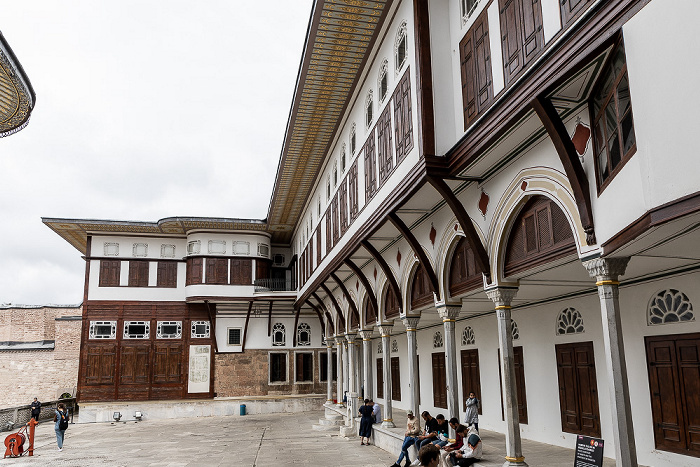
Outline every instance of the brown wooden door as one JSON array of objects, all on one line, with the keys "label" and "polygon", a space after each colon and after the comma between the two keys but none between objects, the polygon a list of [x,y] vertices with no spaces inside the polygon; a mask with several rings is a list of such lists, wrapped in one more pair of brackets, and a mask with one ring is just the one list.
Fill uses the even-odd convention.
[{"label": "brown wooden door", "polygon": [[[477,398],[480,402],[482,401],[481,394],[480,381],[479,362],[478,349],[463,349],[461,353],[462,381],[463,407],[465,407],[466,401],[469,395],[469,392],[474,392]],[[479,405],[479,414],[482,414],[482,402]]]},{"label": "brown wooden door", "polygon": [[150,347],[146,345],[127,345],[122,343],[120,359],[120,384],[134,384],[147,385],[149,382],[149,354]]},{"label": "brown wooden door", "polygon": [[[528,424],[526,394],[525,383],[523,357],[523,350],[522,346],[513,347],[516,385],[519,419],[520,424]],[[501,383],[501,399],[502,419],[504,419],[503,398],[503,388]],[[501,380],[500,348],[498,352],[499,368],[499,380]]]},{"label": "brown wooden door", "polygon": [[559,385],[562,431],[596,437],[600,437],[600,426],[595,365],[593,347],[593,342],[579,342],[581,343],[562,344],[555,347]]},{"label": "brown wooden door", "polygon": [[447,409],[447,400],[446,377],[445,355],[444,352],[432,353],[432,365],[433,387],[434,406]]},{"label": "brown wooden door", "polygon": [[646,345],[653,421],[656,448],[662,450],[700,457],[700,404],[697,399],[700,392],[700,334],[683,334],[671,336],[654,336],[645,338]]},{"label": "brown wooden door", "polygon": [[377,365],[376,364],[377,371],[377,379],[376,377],[377,385],[376,391],[377,395],[377,398],[384,398],[384,384],[383,363],[383,359],[381,358],[376,359]]},{"label": "brown wooden door", "polygon": [[399,357],[391,357],[391,369],[392,391],[392,400],[400,401],[401,397],[400,374]]},{"label": "brown wooden door", "polygon": [[154,355],[153,384],[181,384],[183,379],[182,376],[182,367],[183,353],[182,344],[171,344],[157,343],[154,347]]}]

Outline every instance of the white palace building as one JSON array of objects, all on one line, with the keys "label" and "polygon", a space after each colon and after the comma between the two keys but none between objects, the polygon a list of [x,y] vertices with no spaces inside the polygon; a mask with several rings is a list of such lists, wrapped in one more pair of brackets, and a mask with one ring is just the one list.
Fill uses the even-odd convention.
[{"label": "white palace building", "polygon": [[687,466],[700,464],[700,320],[694,307],[700,303],[700,158],[693,155],[700,93],[694,18],[700,15],[700,2],[687,0],[315,0],[269,210],[264,220],[172,217],[153,222],[43,218],[45,224],[81,252],[86,262],[78,399],[87,402],[315,396],[318,409],[348,394],[351,408],[361,396],[380,401],[385,427],[404,424],[391,410],[429,411],[462,418],[466,394],[473,390],[482,401],[480,427],[506,434],[507,465],[526,465],[521,438],[572,448],[578,434],[605,439],[606,454],[622,466]]}]

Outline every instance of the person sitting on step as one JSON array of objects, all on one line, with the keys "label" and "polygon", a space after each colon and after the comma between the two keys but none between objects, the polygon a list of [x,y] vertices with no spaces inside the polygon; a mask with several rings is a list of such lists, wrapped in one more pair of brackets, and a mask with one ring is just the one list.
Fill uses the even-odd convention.
[{"label": "person sitting on step", "polygon": [[418,453],[418,457],[421,467],[437,467],[439,463],[440,455],[440,449],[436,446],[432,444],[427,444],[420,449]]},{"label": "person sitting on step", "polygon": [[446,460],[452,452],[461,449],[463,445],[463,439],[467,432],[467,427],[463,425],[459,424],[459,420],[454,416],[449,422],[450,426],[454,429],[456,434],[455,442],[450,444],[445,445],[441,450],[440,459],[440,467],[446,467],[450,465],[449,461]]},{"label": "person sitting on step", "polygon": [[480,461],[482,454],[482,446],[483,444],[475,426],[470,426],[466,437],[466,441],[461,449],[454,452],[454,457],[451,456],[452,465],[463,467],[470,466],[479,461]]},{"label": "person sitting on step", "polygon": [[449,425],[447,421],[442,414],[438,414],[435,418],[437,421],[437,430],[438,434],[436,438],[431,443],[441,448],[448,443],[448,439]]},{"label": "person sitting on step", "polygon": [[407,413],[407,426],[404,440],[402,445],[401,452],[397,461],[390,467],[400,467],[401,462],[405,457],[405,467],[409,467],[411,462],[410,461],[408,453],[408,448],[414,444],[421,432],[420,429],[420,424],[418,418],[414,416],[413,411],[409,410]]}]

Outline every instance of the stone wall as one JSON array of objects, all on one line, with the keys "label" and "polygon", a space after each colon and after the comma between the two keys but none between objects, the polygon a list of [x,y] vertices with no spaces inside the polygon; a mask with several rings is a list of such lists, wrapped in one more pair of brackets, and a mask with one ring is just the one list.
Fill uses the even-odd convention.
[{"label": "stone wall", "polygon": [[[312,383],[296,383],[294,368],[294,350],[249,349],[242,353],[221,353],[215,355],[215,370],[214,391],[218,397],[228,397],[274,395],[326,394],[328,383],[319,381],[319,354],[327,352],[325,348],[321,349],[307,349],[303,350],[313,352],[313,360],[314,374]],[[269,372],[268,355],[272,352],[288,352],[287,383],[269,383]]]}]

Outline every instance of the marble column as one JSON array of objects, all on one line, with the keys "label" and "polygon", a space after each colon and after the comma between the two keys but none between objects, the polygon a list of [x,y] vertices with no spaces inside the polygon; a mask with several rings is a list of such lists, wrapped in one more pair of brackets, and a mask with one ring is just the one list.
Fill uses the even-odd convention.
[{"label": "marble column", "polygon": [[347,399],[348,398],[348,394],[350,390],[349,381],[350,372],[349,374],[349,354],[347,341],[344,339],[342,348],[343,352],[343,393]]},{"label": "marble column", "polygon": [[494,302],[496,312],[500,355],[502,394],[505,420],[506,424],[506,454],[504,466],[526,466],[522,452],[522,446],[519,425],[519,418],[513,347],[511,323],[511,303],[518,291],[517,287],[495,287],[486,291],[487,296]]},{"label": "marble column", "polygon": [[332,358],[333,339],[328,338],[326,339],[327,353],[327,403],[332,403],[333,398],[332,395],[332,367]]},{"label": "marble column", "polygon": [[636,449],[625,357],[620,311],[618,277],[624,274],[629,260],[628,256],[621,258],[598,258],[582,262],[591,277],[595,278],[600,300],[608,385],[610,393],[612,432],[615,439],[616,466],[637,467]]},{"label": "marble column", "polygon": [[347,406],[348,410],[347,425],[352,426],[358,409],[357,404],[357,394],[356,379],[355,375],[356,371],[356,361],[355,342],[357,338],[357,335],[352,333],[346,333],[345,335],[347,344],[348,376],[348,383]]},{"label": "marble column", "polygon": [[372,371],[372,365],[371,338],[373,331],[371,330],[363,330],[359,332],[362,338],[363,362],[363,374],[364,398],[371,399],[373,398]]},{"label": "marble column", "polygon": [[355,386],[358,400],[358,404],[363,404],[363,379],[362,375],[363,369],[363,360],[361,356],[361,339],[359,336],[354,343],[354,352],[356,365],[355,370]]},{"label": "marble column", "polygon": [[[448,415],[447,419],[454,417],[461,419],[460,414],[460,409],[457,376],[457,364],[455,326],[457,318],[461,309],[461,305],[450,305],[443,302],[436,302],[435,305],[439,315],[443,322],[445,360]],[[451,436],[454,437],[453,429],[450,429]]]},{"label": "marble column", "polygon": [[383,367],[384,389],[384,400],[385,400],[382,426],[386,428],[394,428],[392,406],[392,392],[391,369],[391,361],[390,357],[391,353],[390,342],[390,335],[393,325],[393,323],[389,325],[380,325],[379,329],[381,336],[383,351]]},{"label": "marble column", "polygon": [[418,378],[417,337],[416,339],[417,327],[421,316],[408,316],[401,319],[406,328],[408,349],[408,368],[409,390],[409,406],[417,417],[420,413],[419,402],[419,392],[420,384]]},{"label": "marble column", "polygon": [[335,341],[337,345],[337,383],[336,387],[337,401],[337,405],[342,407],[343,405],[342,401],[343,397],[343,381],[344,383],[343,374],[343,347],[344,337],[340,336],[336,336]]}]

